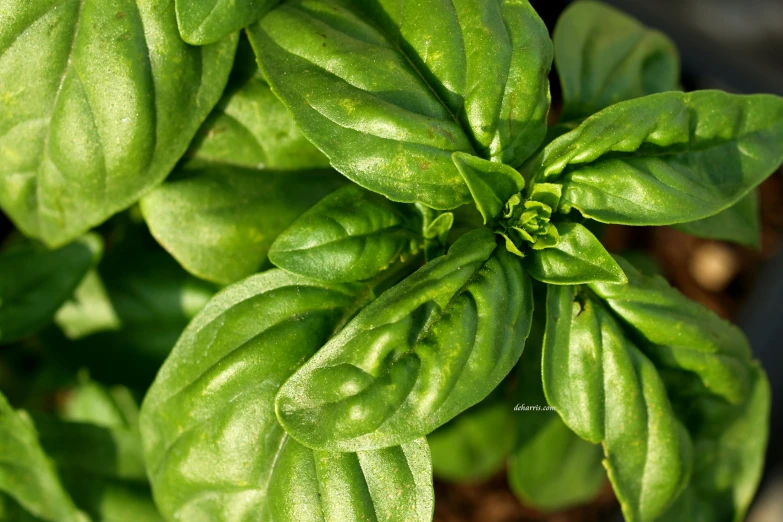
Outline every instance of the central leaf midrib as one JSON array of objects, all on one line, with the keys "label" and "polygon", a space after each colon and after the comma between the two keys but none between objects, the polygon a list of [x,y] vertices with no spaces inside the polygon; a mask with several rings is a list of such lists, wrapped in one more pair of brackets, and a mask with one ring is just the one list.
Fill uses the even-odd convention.
[{"label": "central leaf midrib", "polygon": [[[57,88],[52,99],[52,104],[47,118],[51,121],[61,93],[66,77],[71,67],[76,42],[80,30],[83,10],[86,0],[79,0],[79,6],[69,50]],[[35,185],[35,228],[41,233],[42,226],[41,222],[42,218],[41,213],[41,199],[40,195],[41,189],[41,184],[39,183],[38,174],[41,165],[49,156],[48,152],[51,135],[51,123],[45,134],[42,150],[41,158],[36,168]],[[64,225],[64,209],[60,206],[56,211],[60,218],[60,223]]]}]

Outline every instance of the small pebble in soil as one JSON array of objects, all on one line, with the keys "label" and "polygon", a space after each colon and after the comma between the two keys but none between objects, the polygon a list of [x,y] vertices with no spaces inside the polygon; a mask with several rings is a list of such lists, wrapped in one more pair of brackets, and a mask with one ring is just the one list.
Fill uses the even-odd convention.
[{"label": "small pebble in soil", "polygon": [[701,287],[708,291],[719,292],[725,289],[738,274],[740,267],[740,263],[736,251],[726,244],[714,242],[706,242],[696,247],[689,264],[689,270],[692,276]]}]

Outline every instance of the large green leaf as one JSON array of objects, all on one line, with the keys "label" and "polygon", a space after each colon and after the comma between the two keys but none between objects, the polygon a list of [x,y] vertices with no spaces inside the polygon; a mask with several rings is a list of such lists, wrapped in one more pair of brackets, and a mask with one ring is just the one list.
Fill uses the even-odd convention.
[{"label": "large green leaf", "polygon": [[40,445],[38,435],[30,417],[24,412],[17,412],[10,406],[4,397],[0,395],[0,476],[0,514],[9,514],[12,518],[3,520],[59,522],[89,522],[88,518],[77,509],[64,489],[51,460],[46,455]]},{"label": "large green leaf", "polygon": [[740,330],[700,305],[685,298],[660,277],[643,275],[623,259],[617,258],[630,280],[627,285],[594,284],[590,286],[625,324],[641,348],[658,367],[678,414],[690,431],[694,444],[694,469],[691,483],[676,504],[660,520],[710,522],[741,521],[754,495],[762,470],[768,430],[769,386],[763,371],[752,359],[748,341]]},{"label": "large green leaf", "polygon": [[277,235],[288,227],[298,216],[324,196],[343,184],[343,180],[334,171],[314,171],[292,172],[249,169],[218,164],[187,168],[178,171],[163,184],[144,198],[141,207],[152,234],[189,272],[201,278],[221,283],[230,283],[258,271]]},{"label": "large green leaf", "polygon": [[402,3],[390,0],[293,0],[274,9],[250,30],[250,39],[272,89],[290,109],[301,131],[328,156],[336,169],[363,186],[397,201],[420,202],[438,209],[454,208],[470,200],[470,195],[450,156],[456,150],[516,166],[535,150],[545,135],[549,97],[547,77],[553,55],[546,28],[527,1],[434,0]]},{"label": "large green leaf", "polygon": [[323,281],[340,282],[362,281],[376,276],[399,260],[411,260],[423,246],[421,217],[412,206],[393,203],[384,197],[365,190],[355,185],[349,185],[330,194],[301,216],[275,240],[269,251],[270,262],[288,271]]},{"label": "large green leaf", "polygon": [[698,91],[690,93],[662,93],[616,104],[589,118],[576,129],[556,139],[545,148],[536,175],[539,179],[563,184],[561,211],[577,210],[585,216],[602,222],[636,225],[663,225],[696,220],[716,214],[737,202],[773,172],[783,162],[783,98],[769,95],[738,96],[716,91]]},{"label": "large green leaf", "polygon": [[755,190],[750,192],[738,202],[732,206],[712,216],[700,220],[673,225],[674,228],[691,235],[710,239],[730,241],[757,248],[761,247],[761,219],[759,211],[759,192]]},{"label": "large green leaf", "polygon": [[157,504],[168,520],[249,521],[253,520],[310,521],[392,520],[401,522],[430,520],[433,498],[429,452],[423,439],[376,451],[353,453],[330,453],[310,450],[289,437],[278,423],[274,411],[274,397],[282,383],[325,342],[360,303],[359,286],[330,286],[274,269],[239,282],[219,293],[189,325],[161,370],[143,403],[141,422],[147,464]]},{"label": "large green leaf", "polygon": [[162,181],[185,151],[198,128],[220,97],[227,80],[237,40],[235,36],[208,47],[190,47],[180,39],[172,2],[151,0],[8,0],[0,13],[0,99],[4,100],[0,120],[0,206],[25,234],[41,238],[51,246],[60,246],[137,200],[143,192]]},{"label": "large green leaf", "polygon": [[214,287],[187,274],[173,259],[160,249],[146,250],[139,245],[131,243],[109,251],[96,270],[89,273],[74,293],[73,297],[58,310],[54,320],[70,342],[57,344],[55,354],[61,358],[63,366],[88,368],[93,376],[106,382],[121,383],[144,389],[151,383],[158,369],[173,347],[183,329],[215,292]]},{"label": "large green leaf", "polygon": [[530,326],[532,303],[530,283],[517,258],[497,245],[495,235],[487,229],[479,229],[462,236],[443,257],[437,258],[386,292],[359,313],[349,324],[286,382],[277,396],[276,414],[287,432],[307,446],[334,451],[352,451],[378,448],[401,443],[429,433],[461,412],[485,398],[509,372],[521,354]]},{"label": "large green leaf", "polygon": [[[679,89],[679,57],[673,42],[660,32],[646,28],[634,19],[603,3],[591,1],[580,1],[571,5],[560,18],[554,32],[555,63],[561,80],[564,102],[562,121],[578,123],[585,118],[615,103],[652,94]],[[675,227],[694,236],[727,240],[758,247],[760,240],[760,226],[757,207],[757,195],[750,193],[735,205],[711,217],[679,224]]]},{"label": "large green leaf", "polygon": [[57,250],[49,250],[31,243],[15,246],[0,254],[0,345],[35,333],[49,323],[57,310],[69,297],[91,267],[96,263],[102,252],[102,241],[97,235],[89,234]]},{"label": "large green leaf", "polygon": [[636,343],[658,367],[693,372],[704,386],[713,393],[735,404],[744,402],[747,396],[752,375],[750,345],[741,330],[698,303],[691,301],[674,289],[661,276],[646,276],[634,268],[629,262],[617,258],[628,278],[628,284],[622,285],[596,283],[589,285],[636,335]]},{"label": "large green leaf", "polygon": [[647,95],[679,89],[679,58],[676,48],[671,40],[660,32],[646,28],[636,20],[605,4],[593,1],[580,1],[574,3],[560,16],[553,34],[555,62],[562,86],[563,104],[562,121],[581,120],[615,103]]},{"label": "large green leaf", "polygon": [[560,238],[556,245],[548,248],[531,250],[524,257],[525,266],[531,276],[540,281],[551,284],[577,284],[598,281],[606,281],[623,283],[626,279],[621,269],[595,236],[584,226],[578,223],[564,222],[555,224]]},{"label": "large green leaf", "polygon": [[[770,403],[770,387],[763,370],[757,364],[753,366],[753,380],[747,400],[739,405],[731,406],[703,395],[699,396],[683,394],[683,419],[692,424],[691,431],[694,442],[694,470],[689,486],[666,514],[661,517],[661,522],[742,522],[754,496],[762,475],[769,427]],[[681,382],[674,381],[669,392],[682,391]]]},{"label": "large green leaf", "polygon": [[556,410],[568,427],[585,440],[603,445],[605,456],[604,463],[626,518],[630,522],[654,520],[667,509],[683,490],[689,478],[692,460],[690,437],[674,413],[662,381],[652,363],[625,336],[617,323],[603,305],[575,286],[549,286],[547,301],[547,322],[543,360],[543,382],[547,400]]},{"label": "large green leaf", "polygon": [[202,45],[214,43],[260,19],[279,0],[176,0],[176,8],[177,20],[181,36],[187,42],[194,45]]},{"label": "large green leaf", "polygon": [[501,470],[512,447],[514,438],[514,414],[511,406],[505,399],[500,389],[476,405],[463,412],[427,436],[432,456],[433,473],[440,479],[464,483],[484,480]]}]

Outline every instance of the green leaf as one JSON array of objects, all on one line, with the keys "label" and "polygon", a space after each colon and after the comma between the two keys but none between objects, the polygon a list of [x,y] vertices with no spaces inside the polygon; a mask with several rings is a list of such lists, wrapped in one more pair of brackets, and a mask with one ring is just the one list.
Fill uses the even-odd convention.
[{"label": "green leaf", "polygon": [[433,473],[441,479],[461,483],[483,481],[501,470],[513,444],[514,430],[514,421],[512,409],[501,393],[494,393],[481,402],[463,412],[427,436],[432,455]]},{"label": "green leaf", "polygon": [[249,168],[283,170],[300,170],[329,167],[329,160],[303,136],[296,126],[289,112],[271,91],[256,63],[255,55],[246,38],[240,37],[236,58],[227,89],[215,108],[199,130],[188,152],[191,164],[215,163]]},{"label": "green leaf", "polygon": [[427,434],[487,396],[509,372],[521,354],[529,330],[532,305],[530,282],[516,258],[497,245],[495,235],[487,229],[479,229],[462,236],[443,257],[437,258],[386,292],[364,309],[336,336],[286,382],[277,396],[276,412],[282,425],[290,435],[309,447],[334,451],[356,451],[398,444]]},{"label": "green leaf", "polygon": [[40,433],[41,445],[53,460],[67,490],[78,507],[88,514],[93,522],[119,522],[127,520],[128,513],[133,513],[133,520],[141,522],[162,522],[152,498],[145,471],[141,443],[137,427],[116,426],[102,426],[86,423],[65,422],[45,416],[35,416],[35,424]]},{"label": "green leaf", "polygon": [[391,202],[383,196],[367,191],[355,185],[349,185],[330,194],[301,216],[287,229],[279,235],[269,250],[269,260],[281,269],[323,281],[346,282],[366,280],[376,276],[385,270],[397,260],[410,260],[422,248],[421,223],[420,215],[412,207]]},{"label": "green leaf", "polygon": [[753,367],[753,380],[747,401],[737,406],[731,406],[703,397],[690,397],[684,399],[696,405],[686,409],[700,426],[691,429],[694,442],[694,471],[689,485],[678,500],[660,520],[676,522],[721,522],[725,521],[742,522],[754,496],[762,475],[769,429],[770,399],[770,387],[763,370],[756,363]]},{"label": "green leaf", "polygon": [[93,377],[114,383],[121,383],[145,390],[187,324],[215,293],[214,287],[185,273],[170,256],[158,248],[151,250],[132,242],[118,244],[109,251],[96,270],[89,273],[70,300],[58,310],[54,320],[70,342],[62,340],[55,347],[61,365],[74,368],[87,367]]},{"label": "green leaf", "polygon": [[159,508],[169,520],[243,521],[253,519],[291,521],[333,521],[373,519],[400,521],[422,521],[432,519],[433,498],[429,452],[423,439],[377,451],[354,453],[329,453],[310,450],[289,437],[277,422],[274,411],[274,397],[282,383],[333,334],[334,330],[362,303],[359,285],[328,285],[275,269],[249,278],[220,292],[187,327],[144,400],[141,415],[141,427],[149,473]]},{"label": "green leaf", "polygon": [[472,155],[459,152],[455,152],[451,157],[472,194],[476,206],[483,216],[485,224],[495,220],[503,213],[506,203],[512,196],[521,192],[526,182],[520,173],[510,167],[501,163],[491,162]]},{"label": "green leaf", "polygon": [[[422,232],[424,239],[424,249],[425,259],[427,262],[443,255],[447,251],[448,239],[451,234],[456,233],[458,238],[463,233],[478,227],[481,223],[468,224],[468,229],[464,231],[454,230],[455,220],[458,219],[453,212],[441,212],[433,210],[421,204],[416,204],[415,206],[422,216]],[[475,214],[478,215],[478,213],[473,206]],[[462,206],[463,209],[468,206]]]},{"label": "green leaf", "polygon": [[66,421],[92,424],[107,427],[117,426],[126,427],[137,425],[138,419],[138,407],[130,391],[126,387],[118,386],[108,389],[86,378],[82,378],[78,385],[69,390],[63,405],[59,409],[60,417]]},{"label": "green leaf", "polygon": [[635,225],[663,225],[692,221],[713,215],[733,205],[777,169],[783,159],[783,98],[769,95],[738,96],[716,91],[699,91],[690,93],[672,92],[652,95],[616,104],[589,118],[576,129],[556,139],[545,148],[535,176],[541,181],[560,182],[564,187],[560,210],[567,213],[572,207],[587,217],[601,222]]},{"label": "green leaf", "polygon": [[48,250],[32,243],[27,243],[7,250],[0,255],[0,343],[4,344],[34,334],[49,323],[60,305],[68,299],[81,280],[102,254],[102,241],[97,235],[88,234],[73,242],[56,250]]},{"label": "green leaf", "polygon": [[545,135],[549,98],[547,74],[551,66],[552,50],[545,26],[526,0],[504,0],[496,2],[435,0],[423,2],[329,0],[293,1],[281,4],[250,29],[250,38],[266,77],[275,92],[292,113],[302,133],[330,158],[333,166],[355,182],[396,201],[419,202],[436,209],[450,209],[470,201],[470,195],[450,156],[458,150],[517,167],[535,150]]},{"label": "green leaf", "polygon": [[[51,461],[42,450],[36,430],[29,416],[24,412],[17,412],[9,405],[4,396],[0,395],[0,453],[3,457],[0,467],[0,506],[2,506],[4,495],[11,499],[13,503],[6,502],[8,509],[22,520],[40,520],[48,522],[89,522],[88,518],[77,510],[63,486]],[[30,514],[24,517],[23,512]],[[4,510],[0,507],[0,514]]]},{"label": "green leaf", "polygon": [[514,436],[513,448],[508,460],[508,481],[512,491],[524,504],[540,511],[558,511],[589,502],[596,498],[606,479],[606,474],[601,464],[603,454],[601,447],[583,440],[566,426],[556,412],[543,409],[547,404],[541,380],[543,341],[546,313],[546,305],[537,299],[532,329],[524,351],[517,365],[513,410],[508,406],[514,418],[513,430]]},{"label": "green leaf", "polygon": [[560,235],[560,240],[555,246],[531,250],[524,258],[525,267],[530,275],[537,280],[551,284],[577,284],[598,281],[605,281],[624,283],[626,278],[621,269],[595,236],[586,227],[577,223],[563,222],[555,224]]},{"label": "green leaf", "polygon": [[625,336],[609,312],[598,302],[571,286],[549,286],[547,301],[547,322],[543,361],[543,383],[548,402],[554,407],[568,427],[585,440],[603,445],[605,456],[604,464],[621,505],[625,517],[629,522],[654,520],[668,508],[687,484],[691,465],[691,443],[687,432],[675,415],[661,379],[652,363]]},{"label": "green leaf", "polygon": [[628,285],[591,284],[590,287],[630,329],[635,335],[636,343],[658,367],[687,371],[695,374],[703,385],[713,393],[734,404],[745,402],[751,378],[751,351],[747,340],[741,330],[698,303],[691,301],[674,289],[661,276],[646,276],[635,269],[630,263],[618,257],[618,261],[628,277]]},{"label": "green leaf", "polygon": [[4,109],[0,118],[0,206],[26,235],[37,237],[53,247],[63,245],[136,201],[140,195],[163,180],[187,148],[196,131],[220,97],[228,77],[237,40],[235,35],[215,45],[199,48],[189,46],[180,39],[174,11],[168,4],[152,0],[9,0],[4,3],[0,35],[0,95]]},{"label": "green leaf", "polygon": [[734,242],[759,249],[761,245],[761,226],[759,210],[759,197],[758,192],[754,190],[749,193],[732,206],[712,216],[700,220],[673,225],[674,228],[691,235],[704,238]]},{"label": "green leaf", "polygon": [[220,0],[176,0],[176,13],[180,34],[183,40],[192,45],[201,45],[212,44],[237,31],[257,21],[271,8],[276,4],[279,0],[236,0],[228,2]]},{"label": "green leaf", "polygon": [[48,417],[36,416],[36,424],[41,434],[41,443],[53,459],[69,493],[79,507],[89,513],[93,521],[124,522],[128,513],[133,513],[133,519],[142,522],[163,522],[152,500],[150,488],[146,478],[140,437],[138,431],[138,406],[127,388],[116,386],[109,390],[83,377],[80,383],[68,392],[60,415],[67,423]]},{"label": "green leaf", "polygon": [[258,271],[277,235],[284,230],[303,212],[327,194],[344,184],[342,179],[331,171],[315,171],[293,172],[258,170],[215,164],[201,167],[186,167],[172,175],[165,183],[144,197],[141,203],[142,212],[152,234],[186,270],[200,278],[221,283],[230,283]]},{"label": "green leaf", "polygon": [[523,419],[519,419],[518,440],[508,462],[508,478],[511,489],[523,503],[540,511],[559,511],[590,502],[598,496],[606,478],[606,473],[601,466],[602,454],[601,447],[584,441],[571,431],[555,412],[528,412]]},{"label": "green leaf", "polygon": [[694,469],[691,483],[678,501],[660,520],[711,522],[732,520],[741,521],[753,497],[762,472],[768,430],[769,386],[763,371],[751,358],[751,352],[747,339],[737,327],[723,320],[701,305],[690,301],[668,285],[663,278],[642,275],[625,261],[618,258],[629,279],[628,285],[591,285],[592,289],[602,298],[633,334],[639,345],[659,368],[678,414],[690,431],[694,444]]},{"label": "green leaf", "polygon": [[560,121],[581,120],[615,103],[657,93],[679,89],[679,57],[675,46],[671,40],[660,32],[647,28],[634,19],[612,7],[599,2],[589,1],[574,2],[560,17],[553,33],[555,62],[561,82],[564,106]]}]

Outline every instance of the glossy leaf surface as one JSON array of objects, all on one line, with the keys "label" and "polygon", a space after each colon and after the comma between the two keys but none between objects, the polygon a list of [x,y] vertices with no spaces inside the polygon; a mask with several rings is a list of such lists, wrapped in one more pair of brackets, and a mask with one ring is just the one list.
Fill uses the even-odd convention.
[{"label": "glossy leaf surface", "polygon": [[483,401],[462,413],[427,436],[432,455],[433,473],[440,479],[463,483],[481,481],[486,479],[501,470],[512,447],[514,434],[514,418],[511,406],[503,397],[500,391],[492,394]]},{"label": "glossy leaf surface", "polygon": [[532,303],[530,283],[516,258],[497,245],[494,234],[484,228],[462,236],[443,257],[437,258],[386,292],[364,309],[336,336],[286,382],[277,396],[277,415],[286,431],[307,446],[335,451],[351,451],[384,447],[411,440],[428,433],[487,396],[509,372],[521,354],[530,326]]},{"label": "glossy leaf surface", "polygon": [[506,203],[512,196],[522,191],[525,183],[524,178],[516,171],[506,165],[486,160],[465,153],[455,152],[452,158],[470,191],[476,205],[483,217],[485,224],[494,220],[502,214]]},{"label": "glossy leaf surface", "polygon": [[628,522],[653,520],[662,515],[679,495],[687,483],[691,466],[691,443],[687,432],[674,413],[661,378],[652,363],[625,336],[617,323],[603,306],[572,286],[549,286],[547,301],[547,324],[543,360],[543,379],[546,396],[568,427],[585,440],[603,445],[605,456],[604,464]]},{"label": "glossy leaf surface", "polygon": [[552,54],[546,28],[526,0],[496,2],[435,0],[417,3],[401,3],[389,1],[313,0],[284,2],[250,30],[251,41],[271,87],[291,111],[301,131],[328,156],[335,168],[359,184],[397,201],[420,202],[437,209],[451,209],[469,201],[469,193],[451,159],[452,152],[461,151],[517,166],[533,151],[544,137],[549,98],[547,77]]},{"label": "glossy leaf surface", "polygon": [[759,192],[755,190],[749,193],[734,205],[712,216],[700,220],[678,224],[673,227],[690,235],[705,238],[719,240],[730,241],[751,247],[760,248],[761,242],[761,219],[759,209]]},{"label": "glossy leaf surface", "polygon": [[181,37],[188,43],[195,45],[202,45],[214,43],[260,19],[279,0],[235,0],[231,1],[217,0],[176,0],[176,8],[177,20]]},{"label": "glossy leaf surface", "polygon": [[24,412],[17,412],[8,403],[4,397],[0,394],[0,453],[3,457],[0,467],[0,513],[9,514],[25,521],[66,522],[90,522],[83,512],[78,511],[70,498],[63,488],[62,483],[51,461],[46,455],[40,445],[38,435],[30,417]]},{"label": "glossy leaf surface", "polygon": [[253,520],[310,521],[346,521],[372,519],[402,521],[430,520],[433,499],[429,453],[424,439],[377,451],[356,453],[332,453],[312,451],[288,436],[277,422],[274,411],[274,397],[282,383],[331,336],[338,325],[357,307],[359,286],[330,286],[274,269],[237,283],[218,294],[186,329],[146,397],[142,409],[141,425],[147,462],[157,504],[168,520],[249,521]]},{"label": "glossy leaf surface", "polygon": [[615,103],[661,92],[677,90],[679,86],[679,58],[676,48],[671,40],[660,32],[645,27],[636,20],[604,3],[591,1],[580,1],[572,4],[559,18],[553,36],[556,66],[561,82],[564,104],[561,121],[581,120]]},{"label": "glossy leaf surface", "polygon": [[11,248],[0,254],[0,343],[6,343],[35,333],[49,323],[57,310],[69,297],[91,267],[96,264],[102,252],[102,241],[97,235],[89,234],[57,250],[48,250],[38,245],[30,243]]},{"label": "glossy leaf surface", "polygon": [[616,104],[589,118],[576,129],[556,139],[545,148],[537,176],[543,180],[563,183],[562,211],[576,209],[586,217],[602,222],[636,225],[663,225],[696,220],[716,214],[737,202],[773,172],[783,162],[783,98],[769,95],[738,96],[716,91],[697,91],[690,93],[662,93]]},{"label": "glossy leaf surface", "polygon": [[25,234],[40,238],[52,247],[64,244],[136,201],[142,193],[162,181],[187,148],[196,131],[220,97],[228,77],[237,40],[235,36],[213,45],[199,48],[188,46],[180,38],[172,5],[151,0],[11,0],[4,3],[0,21],[0,92],[4,109],[0,118],[0,206]]},{"label": "glossy leaf surface", "polygon": [[365,190],[355,185],[349,185],[330,194],[301,216],[274,241],[269,252],[270,261],[280,268],[322,281],[341,282],[361,281],[377,276],[397,260],[409,260],[422,248],[421,219],[413,207],[394,203],[382,196]]},{"label": "glossy leaf surface", "polygon": [[551,284],[577,284],[595,281],[609,281],[621,283],[625,281],[625,276],[620,268],[594,235],[582,224],[565,222],[556,224],[560,239],[557,245],[539,250],[532,250],[525,255],[524,262],[528,273],[537,280]]},{"label": "glossy leaf surface", "polygon": [[739,328],[725,321],[699,303],[691,301],[674,289],[661,277],[643,275],[628,262],[618,257],[620,263],[629,280],[627,285],[595,284],[589,285],[629,327],[636,334],[638,346],[655,362],[656,366],[695,373],[703,385],[713,393],[734,404],[742,403],[747,396],[751,374],[751,351],[747,340]]}]

